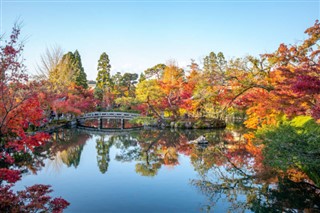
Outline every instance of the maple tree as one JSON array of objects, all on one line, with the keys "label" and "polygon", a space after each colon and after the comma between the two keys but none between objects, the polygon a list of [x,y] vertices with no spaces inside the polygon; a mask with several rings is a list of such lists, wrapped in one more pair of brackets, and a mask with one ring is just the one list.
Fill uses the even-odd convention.
[{"label": "maple tree", "polygon": [[81,86],[77,86],[76,84],[72,83],[67,89],[65,92],[58,94],[52,102],[51,106],[53,110],[54,110],[58,113],[59,113],[71,114],[75,116],[87,112],[94,111],[99,101],[95,99],[94,98],[94,94],[93,90],[88,90]]},{"label": "maple tree", "polygon": [[281,97],[278,102],[281,108],[279,109],[291,117],[297,115],[310,115],[316,120],[320,119],[320,63],[319,59],[320,55],[319,45],[320,35],[320,24],[317,20],[314,25],[306,30],[305,33],[309,36],[301,44],[289,45],[281,44],[276,52],[272,54],[267,54],[266,56],[273,64],[280,77],[276,83],[275,94]]},{"label": "maple tree", "polygon": [[56,212],[54,213],[62,212],[62,210],[66,208],[69,204],[68,202],[61,198],[56,198],[52,199],[48,194],[52,192],[50,186],[37,184],[26,188],[27,189],[16,192],[11,191],[9,186],[0,187],[0,210],[7,212],[36,212],[40,210],[48,212]]},{"label": "maple tree", "polygon": [[[319,54],[319,41],[320,35],[319,23],[317,20],[314,25],[305,31],[308,37],[301,43],[293,45],[281,44],[276,52],[269,54],[265,54],[258,57],[248,56],[244,58],[238,58],[226,60],[221,52],[217,54],[212,52],[204,58],[204,65],[203,70],[199,69],[196,63],[192,62],[191,71],[187,77],[177,66],[171,65],[164,66],[160,64],[147,70],[145,74],[146,80],[141,80],[137,86],[139,92],[148,79],[153,78],[153,84],[159,86],[157,100],[151,105],[161,111],[165,111],[175,119],[179,118],[183,109],[190,114],[197,117],[215,117],[222,120],[229,114],[235,112],[247,112],[246,126],[254,129],[279,122],[284,115],[290,118],[300,115],[311,115],[315,120],[319,120],[320,99]],[[143,91],[148,91],[148,88],[144,87]],[[137,97],[143,97],[137,93]],[[158,117],[159,112],[154,114]]]},{"label": "maple tree", "polygon": [[[248,127],[255,128],[265,124],[274,124],[278,122],[283,115],[292,118],[298,115],[307,115],[312,116],[315,120],[319,120],[319,101],[320,89],[319,51],[320,25],[318,21],[304,32],[309,36],[306,40],[301,43],[293,45],[289,45],[281,44],[276,52],[269,54],[263,54],[260,59],[250,59],[253,65],[250,69],[251,73],[246,71],[244,76],[246,81],[241,80],[242,78],[241,72],[236,72],[234,76],[230,76],[237,88],[242,88],[243,92],[233,98],[234,103],[242,105],[246,105],[248,117],[246,124]],[[247,74],[254,75],[251,77]]]},{"label": "maple tree", "polygon": [[1,190],[0,209],[6,211],[28,211],[41,209],[46,210],[50,209],[53,211],[58,212],[67,207],[69,203],[63,199],[57,198],[52,200],[48,194],[50,193],[49,186],[39,185],[32,186],[21,192],[15,193],[10,190],[14,182],[20,179],[21,171],[17,169],[15,156],[19,155],[28,155],[32,158],[32,153],[34,149],[44,144],[49,139],[49,134],[38,132],[34,134],[27,134],[26,131],[30,124],[37,126],[41,125],[44,120],[43,111],[40,106],[40,102],[37,93],[34,89],[36,83],[28,81],[28,77],[22,58],[23,45],[17,42],[20,34],[20,27],[16,24],[13,28],[9,41],[5,41],[0,47],[0,140],[0,160],[1,164],[0,189]]},{"label": "maple tree", "polygon": [[182,97],[182,90],[184,86],[184,70],[180,68],[176,65],[174,61],[167,64],[169,65],[165,67],[162,78],[159,82],[161,89],[164,93],[164,99],[162,102],[163,106],[167,112],[173,116],[174,118],[178,118],[180,115],[179,110],[180,106],[182,103],[182,99],[186,97]]},{"label": "maple tree", "polygon": [[161,89],[161,88],[158,81],[154,79],[150,80],[146,80],[141,82],[137,85],[136,91],[136,95],[137,101],[138,101],[144,106],[142,106],[145,110],[146,112],[147,114],[149,109],[153,115],[160,119],[161,119],[161,112],[163,108],[160,103],[161,103],[161,99],[164,98],[165,95]]}]

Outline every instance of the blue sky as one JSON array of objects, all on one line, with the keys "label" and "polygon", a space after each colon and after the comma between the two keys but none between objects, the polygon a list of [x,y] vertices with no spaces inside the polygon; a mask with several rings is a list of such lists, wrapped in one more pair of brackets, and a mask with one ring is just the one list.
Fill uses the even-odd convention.
[{"label": "blue sky", "polygon": [[137,0],[115,1],[101,0],[97,1],[55,0],[0,0],[1,10],[1,33],[9,33],[14,22],[19,18],[23,21],[22,37],[27,38],[24,54],[29,71],[33,72],[40,56],[48,46],[57,45],[61,46],[65,52],[79,49],[84,67],[89,79],[96,79],[97,62],[101,53],[106,52],[111,60],[112,72],[141,72],[151,66],[173,59],[177,61],[180,66],[185,67],[193,57],[200,64],[202,58],[211,52],[223,52],[228,58],[245,56],[249,54],[254,55],[274,51],[282,43],[292,44],[307,38],[304,34],[305,29],[313,25],[315,20],[320,18],[320,5],[319,0],[311,0],[291,1],[283,0],[245,1],[235,0],[217,1],[213,0],[191,1],[186,0],[172,1],[164,0],[150,1]]}]

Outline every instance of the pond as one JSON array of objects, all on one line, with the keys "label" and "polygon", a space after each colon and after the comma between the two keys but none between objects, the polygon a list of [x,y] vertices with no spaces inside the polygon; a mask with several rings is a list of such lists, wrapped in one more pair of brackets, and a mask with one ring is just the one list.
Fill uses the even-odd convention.
[{"label": "pond", "polygon": [[[34,184],[51,184],[54,191],[52,195],[62,197],[72,203],[64,212],[229,212],[272,212],[319,211],[320,201],[319,192],[305,184],[300,184],[289,179],[281,178],[272,170],[263,166],[261,155],[258,150],[246,143],[242,135],[247,131],[243,128],[228,128],[224,130],[190,130],[186,131],[170,130],[138,130],[127,132],[94,132],[76,129],[62,129],[52,135],[52,139],[49,145],[41,151],[44,161],[43,167],[36,172],[37,168],[29,168],[28,172],[24,174],[22,180],[16,183],[15,189],[19,190]],[[200,136],[205,135],[208,140],[208,145],[189,144]]]}]

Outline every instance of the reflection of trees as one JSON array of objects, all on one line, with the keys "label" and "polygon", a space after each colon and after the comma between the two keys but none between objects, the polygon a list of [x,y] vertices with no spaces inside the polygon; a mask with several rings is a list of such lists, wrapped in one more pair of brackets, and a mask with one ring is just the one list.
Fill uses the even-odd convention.
[{"label": "reflection of trees", "polygon": [[136,166],[135,171],[142,176],[147,176],[151,177],[156,176],[158,171],[161,167],[161,163],[157,162],[149,162],[147,163],[143,162],[141,163],[137,163]]},{"label": "reflection of trees", "polygon": [[281,178],[278,183],[277,188],[268,188],[265,190],[259,190],[257,194],[251,202],[250,209],[255,212],[269,212],[273,211],[282,212],[320,212],[320,197],[319,190],[310,185],[306,183],[300,183],[294,182],[286,178],[283,179]]},{"label": "reflection of trees", "polygon": [[162,160],[159,155],[157,151],[161,148],[161,145],[158,143],[161,138],[163,134],[163,131],[147,130],[149,131],[143,131],[141,135],[140,133],[137,139],[141,148],[137,161],[138,161],[136,165],[136,172],[141,175],[144,176],[155,176],[160,168],[162,164]]},{"label": "reflection of trees", "polygon": [[121,153],[117,155],[116,156],[116,160],[123,162],[129,162],[133,160],[137,159],[137,156],[139,153],[140,148],[137,143],[137,139],[138,132],[131,132],[130,134],[114,136],[109,139],[114,141],[112,142],[114,143],[116,148],[120,150]]},{"label": "reflection of trees", "polygon": [[219,157],[218,153],[215,152],[215,148],[210,146],[204,149],[200,147],[194,146],[190,158],[191,158],[191,162],[194,168],[199,174],[202,177],[206,176],[209,170],[216,164],[220,164],[221,159]]},{"label": "reflection of trees", "polygon": [[104,134],[103,136],[102,136],[96,141],[97,157],[97,161],[99,169],[102,174],[106,173],[108,169],[110,158],[109,154],[110,150],[111,145],[112,147],[113,142],[112,140],[108,140],[106,141]]},{"label": "reflection of trees", "polygon": [[179,154],[190,155],[193,145],[188,144],[188,141],[193,140],[204,134],[208,134],[210,131],[203,131],[189,130],[185,131],[169,130],[142,130],[138,132],[131,132],[130,134],[124,135],[113,136],[109,139],[114,141],[114,145],[121,151],[116,156],[116,160],[124,162],[131,161],[136,161],[136,172],[143,176],[155,176],[162,165],[169,166],[174,166],[179,164]]},{"label": "reflection of trees", "polygon": [[[212,137],[216,139],[219,138],[219,141],[215,140],[214,146],[211,145],[205,149],[194,149],[191,157],[191,161],[196,171],[200,174],[201,180],[192,180],[191,184],[208,197],[209,204],[205,205],[207,210],[215,206],[218,201],[228,200],[230,211],[244,210],[248,208],[248,204],[244,198],[245,195],[247,200],[249,200],[256,195],[256,188],[265,188],[259,183],[251,180],[256,174],[254,169],[256,165],[260,166],[259,162],[254,161],[255,159],[252,153],[247,150],[245,141],[243,141],[242,134],[234,131],[226,131],[222,132],[218,132]],[[265,169],[260,169],[261,171]]]},{"label": "reflection of trees", "polygon": [[48,169],[52,168],[56,171],[60,171],[59,170],[64,163],[68,166],[72,166],[77,167],[80,162],[80,158],[83,147],[85,143],[91,136],[75,129],[58,129],[57,131],[53,132],[48,142],[43,146],[35,148],[33,153],[29,152],[23,153],[15,153],[14,157],[16,160],[16,165],[20,167],[25,172],[29,171],[35,173],[43,167],[44,167],[44,160],[49,158],[48,165]]},{"label": "reflection of trees", "polygon": [[[306,176],[293,172],[290,180],[283,175],[264,166],[262,162],[262,154],[260,149],[244,141],[243,136],[244,130],[227,129],[223,131],[203,131],[191,130],[183,131],[161,130],[143,130],[120,135],[101,135],[96,144],[98,165],[101,172],[106,174],[110,160],[110,146],[117,148],[116,160],[122,162],[136,162],[135,169],[138,174],[144,176],[155,176],[163,166],[174,166],[179,164],[179,155],[189,155],[194,168],[201,178],[191,181],[191,184],[204,194],[209,200],[204,206],[208,210],[221,202],[227,202],[230,211],[240,211],[251,210],[255,212],[269,212],[318,211],[320,204],[319,190],[309,184],[300,182],[305,181]],[[84,133],[80,133],[75,130],[70,133],[66,130],[62,130],[54,135],[48,153],[65,164],[76,167],[79,163],[82,148],[89,135]],[[208,147],[201,147],[195,144],[187,144],[188,141],[195,139],[204,134],[209,141]],[[39,151],[39,158],[41,160],[43,152]],[[59,158],[54,156],[60,153]]]},{"label": "reflection of trees", "polygon": [[175,147],[168,147],[168,148],[160,150],[160,153],[163,159],[164,164],[167,165],[171,165],[173,166],[178,164],[179,163],[178,160],[178,155],[177,151]]},{"label": "reflection of trees", "polygon": [[178,164],[178,149],[184,144],[188,141],[184,135],[179,132],[174,131],[154,130],[144,130],[137,132],[133,132],[129,135],[115,136],[113,137],[116,142],[115,144],[118,149],[120,149],[120,153],[116,155],[116,160],[124,162],[127,161],[137,161],[136,166],[136,172],[143,176],[155,176],[162,165],[168,165],[173,166]]},{"label": "reflection of trees", "polygon": [[49,165],[53,166],[55,170],[59,170],[63,163],[69,167],[74,166],[76,169],[80,162],[81,153],[86,142],[90,137],[90,135],[75,129],[60,129],[53,133],[51,139],[46,148],[49,152],[52,160],[49,161]]},{"label": "reflection of trees", "polygon": [[253,177],[245,176],[230,172],[228,176],[224,175],[219,177],[212,175],[210,179],[202,180],[194,180],[190,183],[193,185],[207,197],[209,202],[206,206],[206,210],[216,205],[218,201],[224,201],[222,198],[226,199],[229,204],[229,209],[232,211],[243,211],[247,209],[256,212],[320,212],[320,198],[319,191],[310,185],[303,183],[296,183],[286,178],[278,180],[277,184],[273,184],[269,185],[268,181],[262,182],[255,182],[258,180]]},{"label": "reflection of trees", "polygon": [[68,167],[73,166],[74,166],[76,169],[80,162],[81,153],[83,149],[84,144],[80,145],[74,146],[68,148],[68,149],[62,151],[61,154],[61,158],[64,164],[65,163]]},{"label": "reflection of trees", "polygon": [[[210,140],[209,146],[205,147],[197,146],[192,146],[192,150],[190,152],[190,156],[191,162],[195,169],[202,177],[206,175],[210,169],[223,165],[227,163],[227,158],[225,158],[223,153],[221,153],[221,150],[230,150],[226,148],[228,147],[234,151],[242,152],[244,144],[242,140],[242,132],[240,133],[237,131],[219,130],[215,130],[217,131],[212,131],[204,134],[209,142]],[[250,153],[245,152],[236,154],[235,152],[230,153],[226,152],[226,155],[232,154],[234,156],[245,156],[245,158],[238,157],[241,161],[236,162],[240,163],[249,157],[250,157]]]},{"label": "reflection of trees", "polygon": [[[23,173],[30,172],[34,174],[36,174],[45,164],[44,165],[44,160],[48,158],[49,156],[48,152],[44,152],[42,147],[36,147],[34,151],[35,152],[24,152],[26,153],[21,152],[17,152],[13,154],[13,156],[15,160],[15,166]],[[0,161],[0,165],[1,169],[6,167],[6,163],[4,161]]]},{"label": "reflection of trees", "polygon": [[48,170],[51,169],[56,173],[59,173],[63,165],[62,157],[60,156],[61,152],[59,151],[57,151],[55,157],[50,159],[47,164],[47,168]]},{"label": "reflection of trees", "polygon": [[192,164],[201,176],[200,180],[192,180],[191,184],[204,194],[208,199],[208,203],[204,205],[204,209],[209,210],[219,202],[227,202],[229,211],[242,211],[249,209],[255,212],[285,212],[308,211],[320,211],[320,197],[319,190],[309,184],[294,182],[273,170],[271,170],[263,165],[259,150],[247,144],[241,136],[241,133],[225,131],[221,136],[221,142],[209,147],[205,149],[198,149],[194,147],[191,157]]}]

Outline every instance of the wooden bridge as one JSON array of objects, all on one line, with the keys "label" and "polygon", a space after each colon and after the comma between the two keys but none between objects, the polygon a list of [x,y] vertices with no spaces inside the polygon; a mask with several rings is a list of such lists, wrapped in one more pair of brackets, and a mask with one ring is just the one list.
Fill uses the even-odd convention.
[{"label": "wooden bridge", "polygon": [[117,119],[121,120],[121,128],[119,129],[125,129],[125,124],[124,120],[130,120],[140,116],[141,115],[137,113],[119,112],[90,112],[92,113],[87,113],[82,115],[77,118],[78,124],[80,124],[81,127],[83,123],[83,122],[87,120],[92,120],[97,119],[98,121],[98,129],[102,129],[103,127],[103,119]]}]

